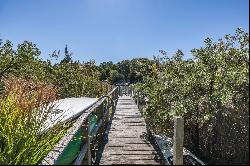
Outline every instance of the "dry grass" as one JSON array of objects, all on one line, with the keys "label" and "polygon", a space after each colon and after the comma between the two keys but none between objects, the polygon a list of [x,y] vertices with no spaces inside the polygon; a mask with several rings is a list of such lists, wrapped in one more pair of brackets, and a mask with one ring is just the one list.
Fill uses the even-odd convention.
[{"label": "dry grass", "polygon": [[58,87],[57,87],[53,85],[47,85],[43,83],[39,82],[34,82],[31,80],[25,80],[14,76],[10,76],[7,78],[3,80],[5,87],[3,94],[4,99],[5,98],[11,94],[15,94],[16,99],[17,101],[17,105],[21,108],[25,110],[25,109],[29,109],[33,107],[38,107],[42,105],[47,104],[52,101],[53,101],[59,98],[58,91],[59,91]]},{"label": "dry grass", "polygon": [[[58,89],[50,85],[46,85],[42,83],[36,83],[29,80],[23,80],[12,76],[4,80],[5,85],[5,89],[2,97],[0,100],[0,165],[19,164],[38,164],[47,154],[54,146],[61,137],[65,134],[67,126],[62,126],[57,125],[45,133],[41,133],[41,129],[44,125],[44,122],[49,118],[48,114],[49,115],[52,109],[45,106],[50,102],[58,98],[57,93]],[[49,108],[45,111],[41,111],[42,108]]]}]

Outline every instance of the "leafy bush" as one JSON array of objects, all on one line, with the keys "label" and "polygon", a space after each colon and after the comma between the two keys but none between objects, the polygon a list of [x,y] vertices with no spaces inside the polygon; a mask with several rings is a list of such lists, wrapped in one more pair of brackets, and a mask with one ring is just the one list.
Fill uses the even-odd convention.
[{"label": "leafy bush", "polygon": [[174,115],[180,115],[184,117],[185,123],[185,146],[210,164],[249,164],[249,67],[249,34],[245,32],[241,29],[237,29],[234,35],[228,35],[214,43],[209,37],[205,41],[205,46],[201,48],[192,50],[195,59],[183,60],[183,54],[179,49],[171,59],[167,58],[162,64],[160,68],[155,68],[146,80],[144,84],[138,84],[137,87],[148,100],[143,109],[143,113],[151,129],[155,132],[169,135],[173,135],[173,124],[172,120]]}]

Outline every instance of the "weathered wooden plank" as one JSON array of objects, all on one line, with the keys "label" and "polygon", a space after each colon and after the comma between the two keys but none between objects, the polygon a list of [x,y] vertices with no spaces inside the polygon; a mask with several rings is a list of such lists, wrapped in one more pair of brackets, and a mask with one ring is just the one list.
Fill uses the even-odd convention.
[{"label": "weathered wooden plank", "polygon": [[137,130],[137,134],[136,132],[134,133],[129,133],[129,131],[119,130],[114,130],[109,132],[110,134],[109,138],[116,137],[134,137],[132,136],[137,137],[141,137],[142,138],[146,136],[140,134],[139,131],[143,131],[141,130]]},{"label": "weathered wooden plank", "polygon": [[111,139],[115,139],[108,142],[109,145],[127,145],[131,146],[132,143],[133,145],[134,146],[139,146],[141,144],[146,144],[143,146],[151,146],[151,143],[145,140],[141,140],[138,138],[124,138],[110,137]]},{"label": "weathered wooden plank", "polygon": [[155,149],[154,149],[150,146],[145,146],[141,144],[142,145],[135,146],[133,146],[129,145],[131,146],[117,145],[112,145],[114,146],[110,145],[105,147],[106,149],[104,150],[110,151],[114,150],[118,152],[121,151],[155,151]]},{"label": "weathered wooden plank", "polygon": [[[105,160],[117,160],[115,161],[119,160],[121,161],[136,160],[146,160],[144,159],[149,160],[155,160],[158,158],[154,155],[141,155],[135,154],[137,155],[113,155],[105,156]],[[157,163],[156,161],[155,163]]]},{"label": "weathered wooden plank", "polygon": [[122,148],[120,148],[122,149],[118,151],[117,149],[111,147],[107,147],[110,153],[108,154],[107,153],[102,155],[106,155],[156,155],[156,153],[154,149],[145,149],[133,150]]},{"label": "weathered wooden plank", "polygon": [[119,164],[124,165],[132,165],[136,164],[141,165],[157,165],[154,160],[149,159],[151,160],[142,159],[144,160],[140,159],[142,160],[130,160],[132,159],[128,160],[116,160],[112,159],[114,160],[108,160],[102,163],[104,164],[101,165],[117,165],[115,164],[121,165]]},{"label": "weathered wooden plank", "polygon": [[147,130],[145,121],[142,116],[132,98],[127,96],[123,96],[118,99],[116,110],[109,128],[106,132],[106,141],[98,164],[102,165],[119,164],[148,164],[152,165],[161,164],[161,159],[154,148],[151,142],[147,138]]}]

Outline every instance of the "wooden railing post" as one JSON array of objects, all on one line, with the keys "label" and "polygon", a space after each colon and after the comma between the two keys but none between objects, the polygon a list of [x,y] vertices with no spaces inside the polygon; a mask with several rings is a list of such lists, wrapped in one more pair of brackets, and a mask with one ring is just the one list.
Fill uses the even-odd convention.
[{"label": "wooden railing post", "polygon": [[174,117],[174,136],[173,141],[174,139],[173,152],[173,165],[183,165],[183,148],[184,132],[184,122],[182,117]]},{"label": "wooden railing post", "polygon": [[127,85],[125,85],[125,95],[127,95]]},{"label": "wooden railing post", "polygon": [[118,89],[117,88],[116,95],[116,99],[120,98],[119,97]]},{"label": "wooden railing post", "polygon": [[130,88],[132,87],[128,86],[128,95],[129,97],[131,93],[130,90]]},{"label": "wooden railing post", "polygon": [[128,85],[126,85],[126,94],[128,97]]},{"label": "wooden railing post", "polygon": [[88,120],[87,125],[88,123],[87,130],[87,134],[88,132],[87,137],[87,164],[90,165],[92,164],[91,153],[91,140],[90,125],[90,117],[89,119],[90,115],[88,118]]},{"label": "wooden railing post", "polygon": [[132,96],[132,86],[130,84],[129,89],[129,96]]},{"label": "wooden railing post", "polygon": [[[116,92],[115,99],[117,100],[119,96],[118,93],[118,89],[117,87]],[[117,102],[117,101],[116,100],[116,102]]]},{"label": "wooden railing post", "polygon": [[122,96],[122,90],[120,84],[119,87],[119,96]]},{"label": "wooden railing post", "polygon": [[112,115],[114,113],[115,109],[115,103],[116,105],[115,101],[116,103],[115,99],[115,95],[113,93],[111,102],[112,108]]},{"label": "wooden railing post", "polygon": [[[111,105],[109,103],[111,102],[109,97],[107,97],[107,101],[106,108],[105,108],[107,112],[108,110],[107,121],[108,122],[110,118],[110,111],[109,107],[110,109],[109,105]],[[112,101],[112,96],[113,96],[111,93],[111,99]]]},{"label": "wooden railing post", "polygon": [[129,89],[129,96],[132,96],[132,86],[130,84]]},{"label": "wooden railing post", "polygon": [[131,86],[131,98],[133,95],[133,86]]},{"label": "wooden railing post", "polygon": [[129,97],[131,93],[130,92],[130,86],[128,86],[128,95]]},{"label": "wooden railing post", "polygon": [[131,95],[133,98],[134,90],[133,86],[131,86],[131,87]]},{"label": "wooden railing post", "polygon": [[139,109],[139,90],[137,93],[137,106]]},{"label": "wooden railing post", "polygon": [[126,95],[129,96],[129,87],[130,86],[126,85],[126,92],[127,90]]},{"label": "wooden railing post", "polygon": [[[82,125],[83,133],[82,137],[83,135],[83,141],[86,142],[87,142],[88,138],[88,120],[86,120]],[[78,162],[73,165],[82,165],[86,164],[87,156],[83,157],[81,158],[83,159],[76,161]]]}]

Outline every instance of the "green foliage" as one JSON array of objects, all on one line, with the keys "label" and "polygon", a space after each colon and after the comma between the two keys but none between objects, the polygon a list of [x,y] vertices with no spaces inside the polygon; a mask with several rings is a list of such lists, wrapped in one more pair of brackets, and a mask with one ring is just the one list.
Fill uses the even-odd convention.
[{"label": "green foliage", "polygon": [[138,84],[137,88],[141,91],[143,96],[148,99],[142,111],[150,127],[154,132],[172,135],[173,128],[173,124],[172,120],[174,115],[180,115],[184,117],[185,121],[185,146],[192,150],[196,154],[210,163],[223,164],[245,164],[249,163],[249,118],[249,48],[249,34],[237,28],[235,35],[228,35],[214,43],[209,37],[205,41],[205,46],[201,48],[191,50],[194,56],[194,60],[183,60],[183,54],[179,49],[171,59],[167,59],[162,62],[160,67],[156,67],[146,79],[144,84]]},{"label": "green foliage", "polygon": [[128,60],[124,60],[115,64],[111,62],[104,62],[99,65],[99,71],[101,72],[100,79],[101,80],[108,80],[110,84],[115,84],[121,82],[128,82],[132,84],[138,82],[142,82],[147,75],[151,72],[153,64],[157,64],[155,60],[150,60],[146,58],[134,58],[136,59]]},{"label": "green foliage", "polygon": [[102,92],[103,94],[102,83],[98,80],[99,73],[96,69],[86,64],[81,64],[78,62],[66,62],[64,61],[60,63],[55,65],[53,69],[54,74],[52,79],[52,83],[60,87],[61,87],[60,95],[64,98],[66,97],[77,96],[84,96],[84,95],[92,97],[96,97],[101,96]]},{"label": "green foliage", "polygon": [[[14,50],[10,40],[0,44],[0,108],[0,164],[38,164],[47,154],[53,148],[55,144],[65,133],[64,127],[58,126],[43,134],[39,133],[42,126],[49,114],[49,111],[42,116],[38,122],[36,118],[41,114],[41,105],[48,103],[59,96],[60,98],[81,96],[98,97],[107,93],[112,89],[109,84],[99,81],[99,77],[100,73],[95,65],[94,61],[90,61],[85,63],[81,63],[73,61],[67,47],[65,49],[65,57],[59,62],[52,64],[52,60],[45,61],[39,58],[40,52],[35,44],[26,41],[18,45],[17,50]],[[57,58],[61,55],[59,51],[52,54],[52,58]],[[15,97],[10,96],[14,91]]]},{"label": "green foliage", "polygon": [[110,77],[108,79],[111,84],[115,84],[119,82],[123,82],[125,78],[124,79],[124,75],[119,73],[117,70],[111,70],[110,73]]},{"label": "green foliage", "polygon": [[101,73],[100,78],[100,80],[104,81],[105,80],[109,80],[107,79],[111,76],[110,75],[111,70],[116,70],[117,68],[118,67],[114,64],[112,63],[114,62],[110,61],[108,62],[104,62],[99,65],[99,69]]},{"label": "green foliage", "polygon": [[0,101],[0,165],[12,165],[37,164],[46,156],[48,152],[52,150],[54,146],[60,138],[64,135],[66,131],[65,127],[59,126],[54,127],[46,133],[40,133],[41,129],[44,125],[44,123],[47,119],[50,111],[49,109],[41,113],[40,108],[35,108],[28,110],[23,110],[18,106],[17,101],[15,94],[11,94],[5,99]]},{"label": "green foliage", "polygon": [[[95,61],[90,61],[85,63],[81,63],[77,61],[72,61],[72,53],[69,53],[67,45],[65,48],[64,57],[60,62],[52,64],[51,60],[44,61],[39,58],[40,52],[36,45],[30,42],[25,41],[24,43],[18,45],[17,51],[12,49],[12,45],[10,41],[6,41],[0,48],[0,79],[1,81],[3,76],[6,77],[10,74],[27,79],[30,79],[43,82],[57,86],[60,90],[60,97],[62,98],[76,96],[74,97],[81,96],[98,97],[107,93],[107,90],[112,87],[110,85],[107,89],[106,84],[99,81],[100,73],[95,65]],[[53,51],[55,52],[51,56],[57,59],[60,55],[60,52]],[[0,88],[4,88],[1,84]]]},{"label": "green foliage", "polygon": [[127,83],[128,82],[128,78],[130,71],[130,61],[128,60],[124,60],[122,61],[117,63],[118,72],[123,74],[124,75],[124,79]]},{"label": "green foliage", "polygon": [[7,40],[2,46],[0,44],[0,78],[1,80],[3,76],[9,75],[7,74],[12,74],[26,78],[31,78],[35,80],[40,80],[45,79],[44,66],[42,62],[39,58],[40,52],[36,45],[31,42],[25,41],[21,44],[18,45],[17,50],[13,50],[13,46],[10,41]]}]

